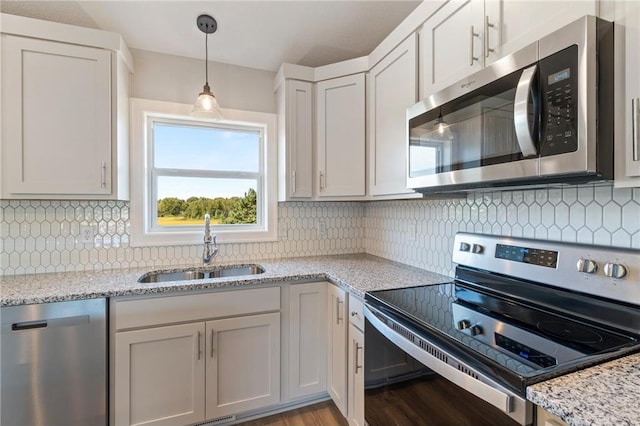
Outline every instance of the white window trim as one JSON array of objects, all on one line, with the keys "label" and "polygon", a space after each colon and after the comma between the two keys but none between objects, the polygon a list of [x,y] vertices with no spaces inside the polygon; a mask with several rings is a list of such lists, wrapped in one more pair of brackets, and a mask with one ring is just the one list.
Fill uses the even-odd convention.
[{"label": "white window trim", "polygon": [[[163,232],[153,228],[148,212],[150,207],[151,175],[149,168],[148,123],[150,118],[173,119],[195,121],[208,121],[189,117],[193,105],[135,98],[131,98],[131,109],[130,180],[131,184],[130,219],[130,244],[135,247],[148,246],[180,245],[199,244],[203,242],[204,228],[186,231],[168,230]],[[230,226],[223,230],[213,227],[212,233],[217,235],[217,243],[277,241],[277,114],[223,109],[224,123],[242,126],[261,126],[264,130],[265,146],[262,166],[265,170],[263,186],[264,196],[264,219],[259,228],[245,229],[241,226]]]}]

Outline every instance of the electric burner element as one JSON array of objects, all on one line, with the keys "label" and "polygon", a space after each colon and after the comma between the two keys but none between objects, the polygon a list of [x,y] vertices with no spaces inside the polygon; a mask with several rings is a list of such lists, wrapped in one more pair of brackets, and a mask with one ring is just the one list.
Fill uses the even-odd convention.
[{"label": "electric burner element", "polygon": [[592,329],[588,329],[577,323],[572,323],[565,321],[542,321],[537,324],[538,329],[549,335],[571,343],[594,344],[602,342],[603,340],[602,336]]}]

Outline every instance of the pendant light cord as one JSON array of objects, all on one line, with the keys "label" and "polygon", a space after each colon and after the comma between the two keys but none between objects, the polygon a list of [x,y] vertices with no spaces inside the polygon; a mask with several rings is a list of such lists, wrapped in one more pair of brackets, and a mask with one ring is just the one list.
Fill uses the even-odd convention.
[{"label": "pendant light cord", "polygon": [[205,33],[205,78],[206,84],[208,87],[208,33]]}]

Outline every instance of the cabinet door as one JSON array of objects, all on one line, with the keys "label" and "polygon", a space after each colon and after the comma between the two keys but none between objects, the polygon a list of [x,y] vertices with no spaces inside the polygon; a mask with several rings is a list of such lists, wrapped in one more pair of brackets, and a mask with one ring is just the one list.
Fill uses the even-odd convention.
[{"label": "cabinet door", "polygon": [[365,426],[364,403],[364,333],[352,324],[349,325],[349,340],[348,349],[349,353],[348,360],[349,371],[348,376],[348,407],[349,413],[348,420],[350,426]]},{"label": "cabinet door", "polygon": [[115,425],[164,425],[189,424],[203,421],[205,417],[204,402],[205,382],[204,323],[190,323],[186,324],[115,333],[115,373],[114,377],[115,413]]},{"label": "cabinet door", "polygon": [[451,0],[427,21],[419,33],[420,59],[420,66],[422,77],[421,92],[424,99],[434,92],[449,85],[482,68],[484,61],[483,47],[484,4],[483,0]]},{"label": "cabinet door", "polygon": [[326,391],[326,384],[327,318],[327,282],[322,282],[315,283],[291,285],[289,293],[290,300],[289,373],[289,395],[293,399],[321,393]]},{"label": "cabinet door", "polygon": [[112,166],[111,149],[111,73],[110,52],[106,50],[43,40],[3,35],[2,40],[2,142],[3,196],[11,198],[11,194],[26,196],[30,194],[49,196],[57,194],[82,195],[110,194]]},{"label": "cabinet door", "polygon": [[[625,106],[626,128],[624,132],[626,165],[625,174],[628,178],[640,176],[640,60],[639,56],[640,48],[640,1],[625,1],[624,21],[626,40],[625,68],[626,76],[626,95]],[[632,185],[640,187],[640,182],[637,178]]]},{"label": "cabinet door", "polygon": [[485,66],[502,57],[516,51],[571,22],[585,15],[596,15],[598,11],[596,0],[520,0],[516,1],[508,0],[486,0],[485,4],[484,29],[484,46]]},{"label": "cabinet door", "polygon": [[347,409],[347,350],[346,346],[347,340],[347,322],[344,315],[348,312],[347,302],[347,293],[335,285],[329,284],[328,287],[328,345],[327,368],[327,388],[329,394],[345,418],[348,414]]},{"label": "cabinet door", "polygon": [[382,195],[412,193],[406,186],[407,174],[406,170],[407,132],[406,109],[417,102],[417,64],[416,35],[413,34],[374,67],[370,70],[368,86],[368,118],[369,134],[368,138],[369,172],[369,194],[374,195]]},{"label": "cabinet door", "polygon": [[206,323],[207,344],[206,349],[206,418],[212,420],[242,412],[272,405],[280,401],[280,313],[271,313],[210,321]]},{"label": "cabinet door", "polygon": [[365,196],[365,85],[364,74],[356,74],[349,76],[323,81],[317,83],[317,129],[318,197],[345,196]]},{"label": "cabinet door", "polygon": [[308,82],[293,80],[287,80],[284,84],[278,99],[279,104],[279,130],[280,182],[280,201],[298,198],[312,198],[312,170],[313,160],[312,153],[313,131],[313,84]]}]

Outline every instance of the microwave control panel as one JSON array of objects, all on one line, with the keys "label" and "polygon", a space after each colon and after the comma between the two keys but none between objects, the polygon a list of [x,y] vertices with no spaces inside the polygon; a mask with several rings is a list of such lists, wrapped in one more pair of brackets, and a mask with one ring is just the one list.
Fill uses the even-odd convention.
[{"label": "microwave control panel", "polygon": [[542,124],[540,144],[540,156],[548,156],[577,151],[577,117],[578,77],[577,68],[578,48],[574,45],[550,56],[541,60],[539,64],[540,72],[540,95],[543,120]]}]

